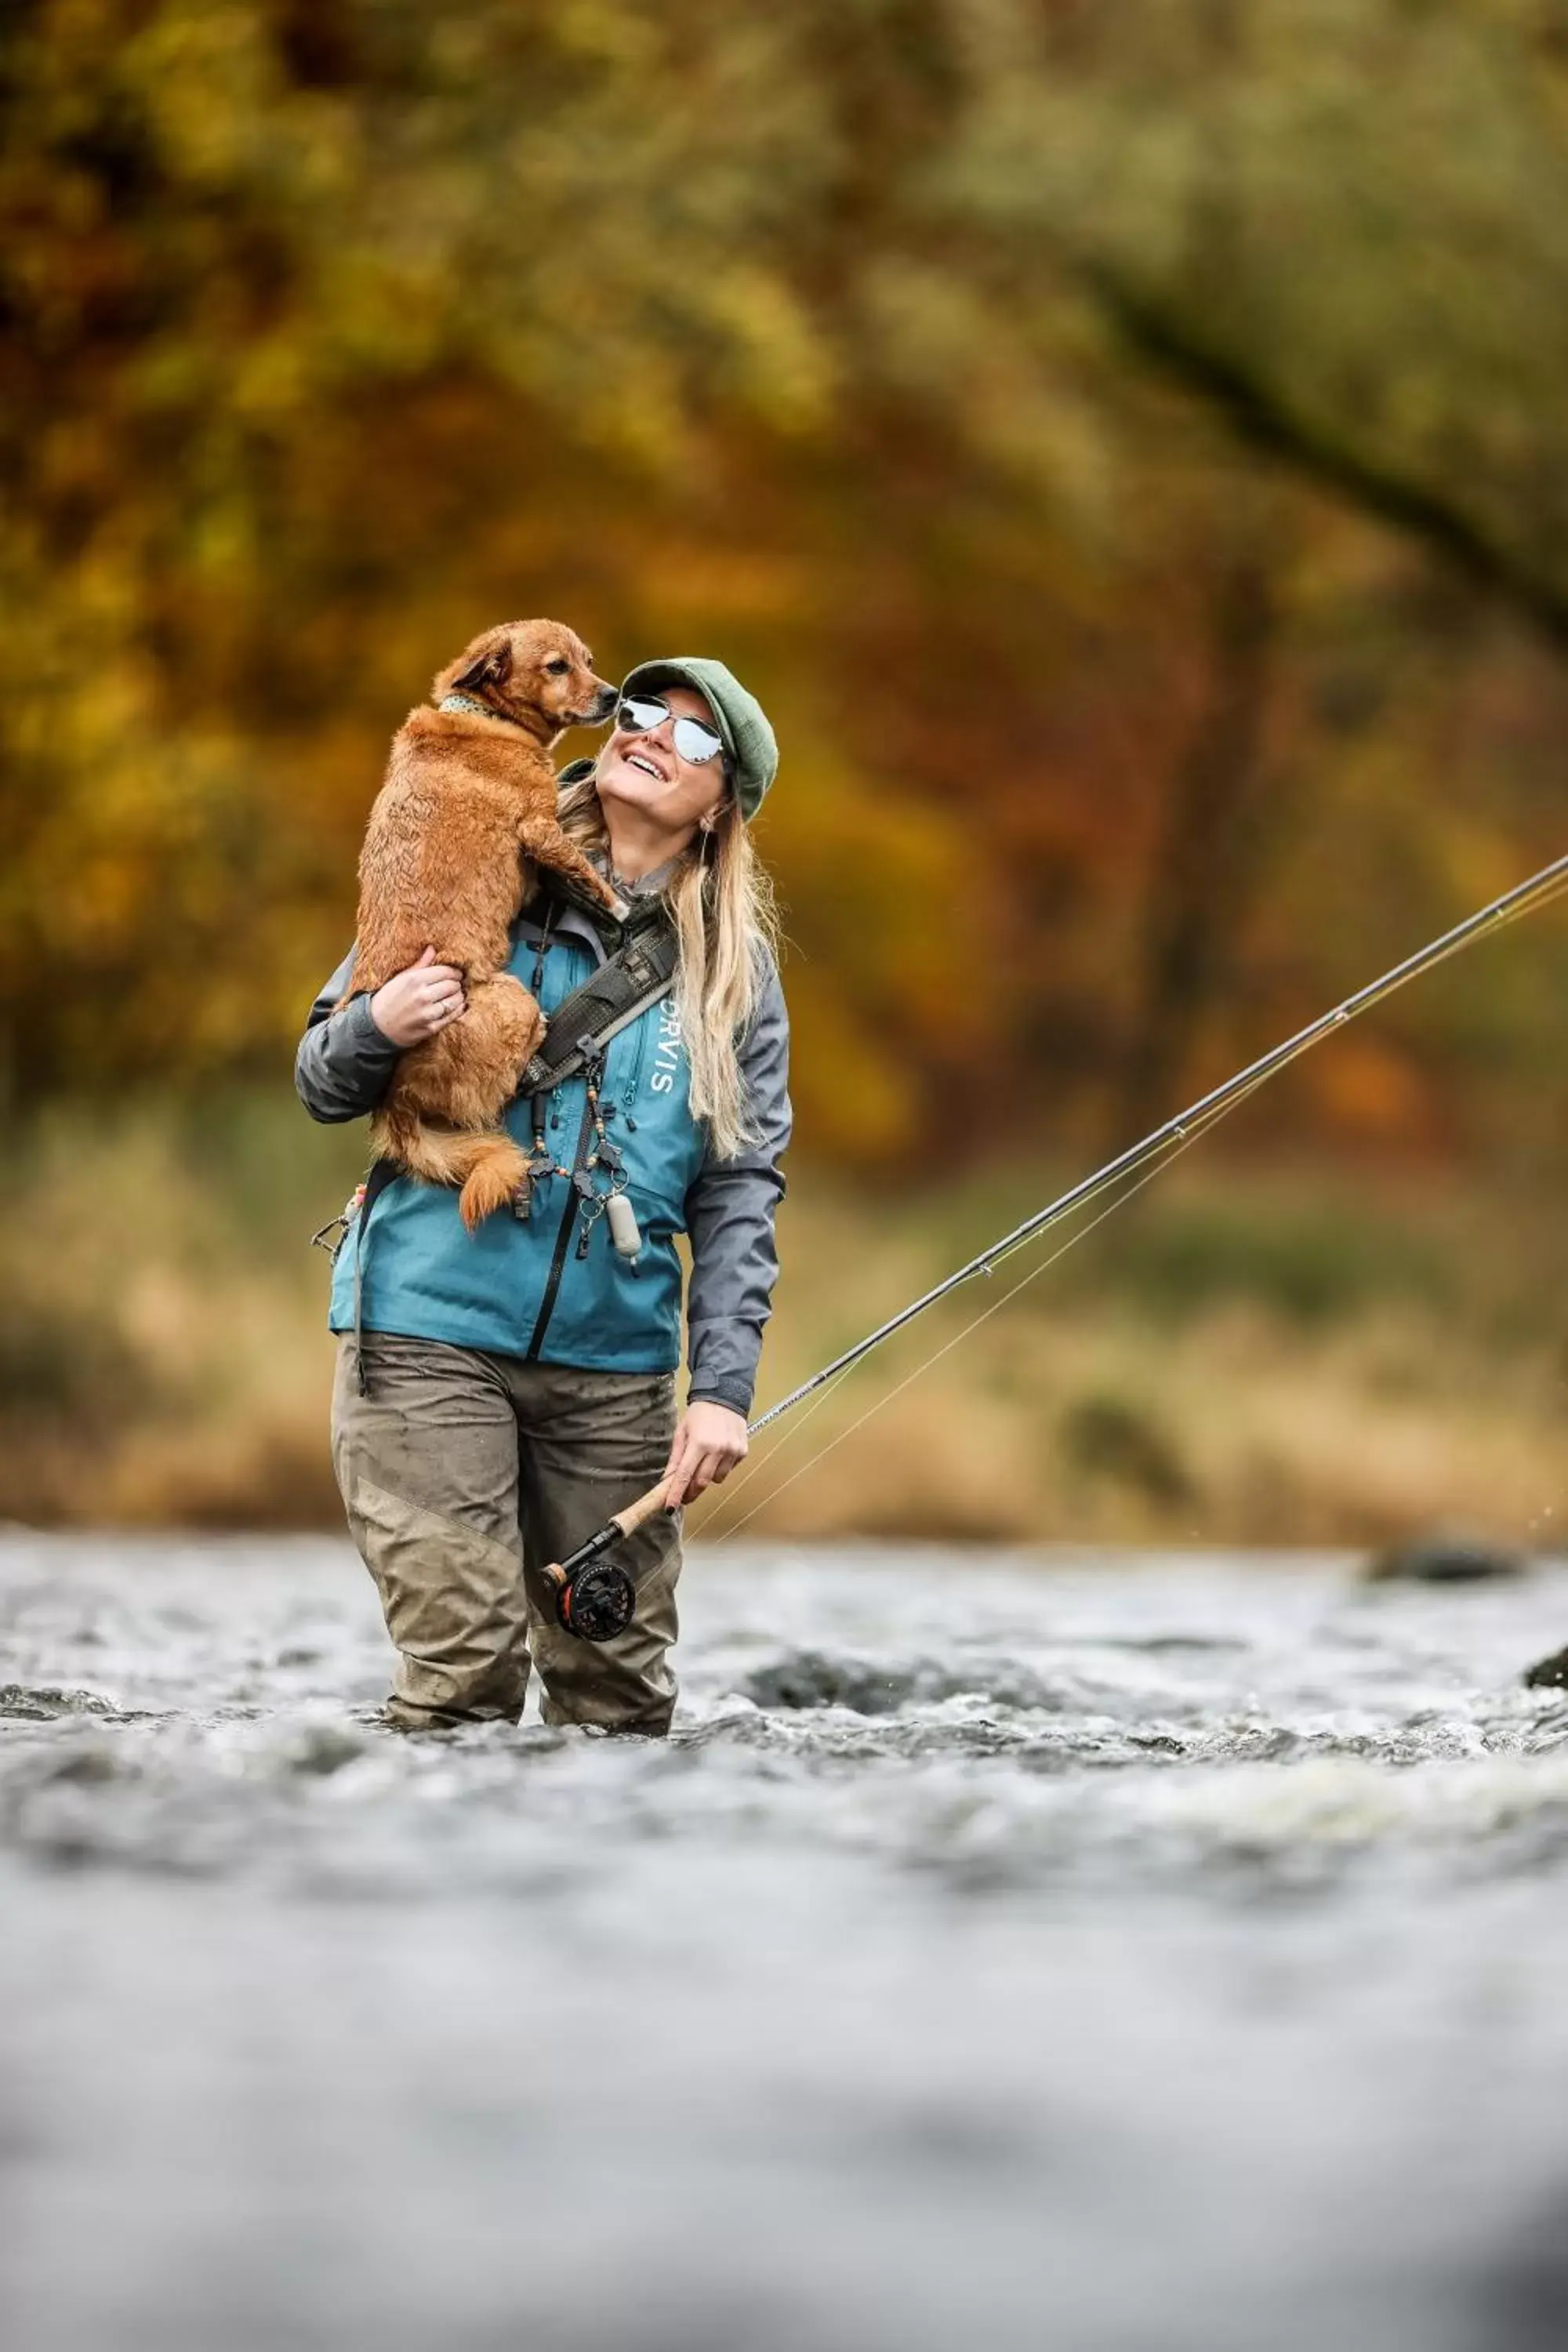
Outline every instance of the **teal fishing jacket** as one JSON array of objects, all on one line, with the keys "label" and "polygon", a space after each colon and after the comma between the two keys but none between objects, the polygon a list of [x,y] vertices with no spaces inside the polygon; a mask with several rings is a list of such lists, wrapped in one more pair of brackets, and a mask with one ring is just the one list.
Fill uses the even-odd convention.
[{"label": "teal fishing jacket", "polygon": [[[773,1219],[784,1185],[779,1163],[790,1135],[787,1019],[776,971],[770,964],[755,1014],[738,1049],[759,1140],[731,1161],[718,1159],[689,1106],[689,1068],[671,1000],[652,1005],[608,1043],[598,1091],[644,1243],[635,1265],[616,1254],[606,1223],[565,1176],[536,1183],[527,1221],[499,1213],[468,1234],[452,1191],[400,1176],[378,1196],[363,1243],[352,1227],[334,1269],[330,1325],[339,1333],[354,1328],[354,1270],[360,1259],[362,1327],[581,1369],[672,1371],[680,1362],[681,1274],[675,1237],[689,1235],[691,1269],[688,1305],[689,1392],[748,1413],[777,1267]],[[377,1030],[363,995],[334,1010],[350,980],[350,958],[317,998],[296,1061],[296,1087],[311,1117],[331,1123],[369,1114],[385,1092],[399,1050]],[[605,959],[600,923],[576,906],[561,904],[544,931],[534,908],[517,924],[509,971],[536,991],[546,1016]],[[585,1083],[579,1076],[546,1096],[544,1139],[559,1166],[580,1172],[594,1142]],[[520,1097],[509,1108],[505,1123],[526,1149],[531,1140],[531,1104]]]}]

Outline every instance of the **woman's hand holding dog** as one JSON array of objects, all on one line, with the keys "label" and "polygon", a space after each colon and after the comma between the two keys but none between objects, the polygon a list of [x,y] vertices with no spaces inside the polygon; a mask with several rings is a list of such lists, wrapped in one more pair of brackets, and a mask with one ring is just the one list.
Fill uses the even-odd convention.
[{"label": "woman's hand holding dog", "polygon": [[462,1015],[466,1003],[461,971],[458,968],[435,961],[435,950],[427,945],[417,962],[396,974],[370,997],[370,1012],[377,1028],[395,1045],[404,1050],[426,1041]]}]

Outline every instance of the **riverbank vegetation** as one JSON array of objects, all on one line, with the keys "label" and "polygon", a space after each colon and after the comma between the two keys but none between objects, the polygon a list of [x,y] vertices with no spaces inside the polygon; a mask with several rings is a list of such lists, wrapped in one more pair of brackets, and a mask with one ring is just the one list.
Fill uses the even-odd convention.
[{"label": "riverbank vegetation", "polygon": [[[759,1473],[702,1511],[715,1534],[761,1505],[748,1533],[1294,1544],[1371,1542],[1448,1521],[1550,1548],[1568,1500],[1568,1353],[1560,1306],[1568,1286],[1568,1235],[1556,1203],[1424,1175],[1205,1160],[1191,1155],[901,1390],[905,1379],[1060,1242],[1013,1259],[900,1337],[812,1411],[758,1441]],[[60,1112],[38,1125],[7,1172],[0,1212],[0,1515],[47,1524],[339,1525],[324,1438],[332,1348],[324,1328],[327,1262],[306,1243],[355,1181],[359,1136],[312,1129],[291,1103],[233,1095],[193,1116],[147,1104],[108,1122]],[[1036,1205],[1065,1167],[1017,1167],[880,1198],[805,1164],[781,1218],[785,1265],[760,1402],[783,1391]],[[774,1488],[872,1407],[871,1417],[793,1486]]]}]

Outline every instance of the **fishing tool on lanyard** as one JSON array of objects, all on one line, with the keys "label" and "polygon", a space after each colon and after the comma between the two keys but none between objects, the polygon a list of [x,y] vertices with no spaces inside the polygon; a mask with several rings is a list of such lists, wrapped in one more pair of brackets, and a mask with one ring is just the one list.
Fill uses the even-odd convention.
[{"label": "fishing tool on lanyard", "polygon": [[[1558,858],[1368,984],[1072,1187],[828,1363],[747,1426],[753,1436],[847,1372],[879,1345],[942,1298],[1121,1184],[1128,1188],[1101,1213],[1105,1216],[1156,1173],[1162,1158],[1173,1158],[1244,1099],[1320,1041],[1495,929],[1548,902],[1568,887],[1568,856]],[[566,1630],[594,1643],[612,1640],[631,1623],[635,1612],[636,1590],[630,1575],[604,1556],[667,1506],[668,1480],[661,1481],[613,1517],[563,1560],[544,1570],[555,1591],[557,1616]],[[986,1309],[945,1346],[954,1345],[1005,1299]],[[1065,1250],[1100,1220],[1096,1218],[1063,1244]]]},{"label": "fishing tool on lanyard", "polygon": [[635,1275],[643,1243],[633,1206],[626,1192],[626,1178],[623,1155],[608,1137],[606,1121],[615,1116],[616,1105],[602,1103],[603,1055],[591,1050],[584,1053],[579,1071],[584,1080],[591,1142],[575,1171],[555,1161],[546,1141],[543,1094],[532,1097],[532,1139],[525,1182],[514,1202],[514,1213],[525,1223],[530,1218],[536,1187],[552,1177],[563,1177],[573,1185],[580,1205],[580,1228],[575,1255],[580,1260],[587,1255],[595,1223],[605,1217],[612,1244]]}]

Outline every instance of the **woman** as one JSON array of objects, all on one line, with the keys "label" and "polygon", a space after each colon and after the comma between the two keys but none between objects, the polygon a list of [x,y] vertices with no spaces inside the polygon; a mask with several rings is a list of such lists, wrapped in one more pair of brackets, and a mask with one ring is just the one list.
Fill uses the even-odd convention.
[{"label": "woman", "polygon": [[[673,1711],[679,1504],[724,1478],[746,1452],[746,1423],[776,1269],[773,1224],[789,1130],[786,1016],[772,946],[767,888],[746,829],[776,773],[776,743],[761,707],[720,662],[686,658],[641,665],[625,681],[613,732],[598,758],[563,772],[561,818],[628,900],[627,935],[646,922],[672,926],[677,946],[672,990],[611,1036],[586,1071],[510,1108],[509,1123],[541,1167],[524,1216],[495,1215],[467,1234],[452,1192],[402,1177],[389,1183],[337,1258],[331,1321],[341,1340],[333,1407],[333,1458],[353,1535],[377,1584],[398,1660],[387,1720],[407,1729],[520,1716],[532,1658],[542,1676],[544,1720],[662,1736]],[[427,954],[417,965],[332,1012],[350,979],[346,963],[318,998],[297,1057],[297,1087],[312,1118],[333,1122],[368,1114],[383,1095],[398,1054],[463,1016],[461,975]],[[622,1555],[638,1589],[635,1623],[613,1643],[589,1645],[559,1629],[543,1569],[668,1473],[672,1506],[633,1536]],[[545,878],[547,887],[518,921],[510,967],[551,1014],[618,949],[621,929]],[[678,1422],[673,1400],[682,1303],[675,1234],[689,1235],[689,1397]],[[615,1213],[623,1244],[642,1242],[635,1261],[613,1244],[608,1197],[624,1189],[637,1232]]]}]

